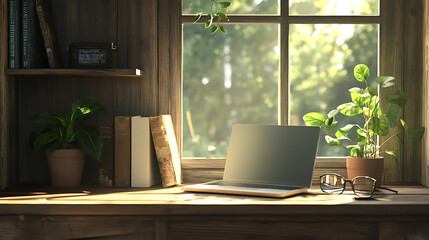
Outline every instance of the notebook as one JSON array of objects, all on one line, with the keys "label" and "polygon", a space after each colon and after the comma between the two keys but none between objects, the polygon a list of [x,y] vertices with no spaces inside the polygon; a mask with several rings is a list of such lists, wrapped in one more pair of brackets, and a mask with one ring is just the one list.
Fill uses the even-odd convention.
[{"label": "notebook", "polygon": [[306,192],[311,186],[313,172],[318,146],[320,127],[314,126],[296,126],[274,125],[244,124],[234,124],[232,129],[229,147],[224,170],[223,180],[191,185],[182,187],[183,191],[248,195],[271,197],[284,197]]}]

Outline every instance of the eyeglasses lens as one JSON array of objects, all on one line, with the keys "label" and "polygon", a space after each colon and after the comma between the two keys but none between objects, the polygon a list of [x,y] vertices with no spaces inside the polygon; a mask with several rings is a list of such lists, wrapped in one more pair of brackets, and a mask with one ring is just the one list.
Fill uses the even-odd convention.
[{"label": "eyeglasses lens", "polygon": [[352,183],[353,185],[355,194],[359,197],[364,198],[368,198],[372,196],[374,189],[375,183],[373,179],[369,178],[362,177],[358,177],[354,179],[353,179]]},{"label": "eyeglasses lens", "polygon": [[327,193],[342,193],[344,190],[345,180],[341,176],[333,175],[322,175],[320,179],[320,186],[322,190],[323,191]]}]

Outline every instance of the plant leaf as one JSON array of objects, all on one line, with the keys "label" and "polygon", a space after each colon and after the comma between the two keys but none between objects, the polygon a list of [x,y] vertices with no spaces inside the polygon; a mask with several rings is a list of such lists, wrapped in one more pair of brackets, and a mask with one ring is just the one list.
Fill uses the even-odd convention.
[{"label": "plant leaf", "polygon": [[327,135],[325,137],[325,141],[327,142],[329,146],[336,146],[340,145],[340,140],[338,139],[336,139]]},{"label": "plant leaf", "polygon": [[325,123],[325,119],[323,115],[319,113],[315,112],[310,112],[303,116],[303,119],[306,125],[309,126],[321,126]]},{"label": "plant leaf", "polygon": [[232,4],[229,2],[220,2],[218,3],[220,7],[225,9],[226,8],[227,8]]},{"label": "plant leaf", "polygon": [[425,128],[420,126],[415,126],[417,127],[406,128],[406,133],[415,140],[418,141],[420,141],[424,134],[425,130]]},{"label": "plant leaf", "polygon": [[354,116],[358,114],[363,112],[363,110],[358,106],[353,103],[347,103],[340,105],[337,109],[343,114],[349,116]]},{"label": "plant leaf", "polygon": [[76,138],[79,145],[82,150],[86,153],[92,157],[97,160],[100,160],[101,154],[101,153],[103,146],[101,139],[92,129],[83,129],[85,130],[80,130],[76,131]]},{"label": "plant leaf", "polygon": [[334,117],[335,115],[339,113],[339,110],[335,109],[333,110],[332,110],[328,113],[327,117],[328,115],[328,118]]},{"label": "plant leaf", "polygon": [[47,112],[39,114],[33,116],[28,119],[30,120],[39,123],[57,124],[60,124],[64,126],[65,122],[64,121],[64,117],[59,114],[52,112]]},{"label": "plant leaf", "polygon": [[369,77],[370,73],[369,68],[364,64],[358,64],[354,69],[354,75],[357,80],[361,82],[364,82]]},{"label": "plant leaf", "polygon": [[58,139],[58,135],[54,134],[56,133],[49,132],[45,132],[43,133],[42,133],[34,139],[33,146],[36,149],[40,149]]},{"label": "plant leaf", "polygon": [[219,26],[220,30],[223,34],[226,34],[226,31],[224,27],[223,26]]},{"label": "plant leaf", "polygon": [[201,18],[202,14],[203,13],[199,13],[194,17],[193,22],[194,23],[195,23]]},{"label": "plant leaf", "polygon": [[401,107],[404,107],[407,101],[407,96],[401,91],[399,90],[394,93],[390,94],[386,94],[386,95],[384,98],[387,102],[395,104]]},{"label": "plant leaf", "polygon": [[205,28],[209,28],[212,24],[213,16],[210,14],[208,14],[208,19],[205,24]]},{"label": "plant leaf", "polygon": [[216,32],[218,30],[218,26],[213,26],[210,31],[211,33],[212,34]]},{"label": "plant leaf", "polygon": [[395,162],[399,161],[398,160],[398,156],[396,152],[394,151],[387,151],[386,149],[385,153],[394,157],[395,158]]},{"label": "plant leaf", "polygon": [[396,85],[395,84],[395,78],[391,76],[378,76],[380,77],[376,77],[376,81],[380,86],[384,88],[392,86]]},{"label": "plant leaf", "polygon": [[377,90],[372,87],[368,87],[363,91],[366,93],[370,94],[372,96],[377,96]]},{"label": "plant leaf", "polygon": [[230,21],[229,20],[228,16],[224,13],[219,11],[218,13],[217,11],[217,16],[219,16],[222,20],[226,21]]},{"label": "plant leaf", "polygon": [[364,142],[366,141],[367,133],[365,129],[359,129],[357,130],[356,131],[358,140],[360,141],[358,142]]},{"label": "plant leaf", "polygon": [[364,92],[362,89],[358,88],[353,88],[349,90],[351,96],[352,102],[356,104],[356,105],[360,107],[364,105],[366,103],[371,99],[371,95],[368,95],[370,94]]},{"label": "plant leaf", "polygon": [[380,136],[385,136],[388,134],[389,130],[389,122],[386,118],[382,118],[374,117],[369,120],[368,125],[369,129],[370,129],[376,134]]},{"label": "plant leaf", "polygon": [[401,107],[395,104],[390,104],[388,111],[385,114],[386,118],[388,119],[390,124],[390,128],[396,127],[398,124],[400,119],[401,111]]}]

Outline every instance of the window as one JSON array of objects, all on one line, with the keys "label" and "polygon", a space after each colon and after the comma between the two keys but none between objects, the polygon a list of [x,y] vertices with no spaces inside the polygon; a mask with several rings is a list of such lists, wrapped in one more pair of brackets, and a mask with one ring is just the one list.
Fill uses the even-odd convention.
[{"label": "window", "polygon": [[[183,11],[182,22],[183,26],[182,73],[182,158],[222,158],[226,156],[230,131],[233,123],[254,123],[303,125],[302,116],[309,111],[328,112],[340,104],[350,100],[346,90],[357,85],[353,78],[353,67],[359,63],[364,63],[369,66],[373,76],[378,74],[379,0],[329,0],[234,0],[228,13],[230,20],[225,26],[227,34],[211,34],[201,25],[192,23],[193,14],[210,9],[210,1],[183,0]],[[322,137],[320,141],[318,156],[348,156],[347,150],[328,146]]]}]

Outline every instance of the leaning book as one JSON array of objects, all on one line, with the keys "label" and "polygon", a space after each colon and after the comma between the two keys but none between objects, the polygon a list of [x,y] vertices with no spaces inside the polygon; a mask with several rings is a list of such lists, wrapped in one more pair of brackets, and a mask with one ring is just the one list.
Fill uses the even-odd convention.
[{"label": "leaning book", "polygon": [[20,33],[19,29],[20,23],[20,4],[21,0],[8,0],[8,14],[9,12],[8,19],[8,65],[10,69],[15,69],[19,68],[20,64],[20,51],[19,53],[20,45]]}]

